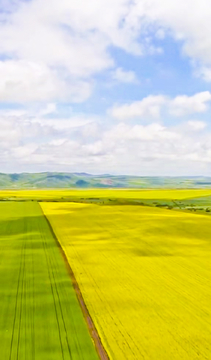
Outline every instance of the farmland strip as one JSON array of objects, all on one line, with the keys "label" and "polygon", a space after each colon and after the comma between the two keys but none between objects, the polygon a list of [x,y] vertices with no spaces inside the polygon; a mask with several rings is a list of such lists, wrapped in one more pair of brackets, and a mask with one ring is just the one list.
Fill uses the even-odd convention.
[{"label": "farmland strip", "polygon": [[11,360],[12,356],[13,347],[15,331],[15,327],[17,318],[17,313],[18,305],[19,295],[20,289],[19,291],[21,278],[22,268],[23,256],[23,252],[24,244],[22,247],[22,250],[20,258],[20,266],[18,280],[16,296],[15,307],[14,319],[13,321],[12,334],[10,348],[10,353],[9,360]]},{"label": "farmland strip", "polygon": [[0,322],[1,358],[5,360],[97,360],[98,356],[88,331],[65,265],[60,252],[46,220],[42,213],[39,205],[35,202],[0,203],[0,251],[1,255],[0,268]]},{"label": "farmland strip", "polygon": [[[101,360],[109,360],[108,354],[104,348],[96,328],[87,308],[78,284],[72,269],[68,261],[65,253],[62,247],[55,234],[50,222],[43,212],[43,217],[44,216],[46,220],[58,247],[59,248],[65,263],[68,271],[79,303],[81,308],[88,327],[91,336],[94,342],[96,349]],[[59,298],[59,294],[58,292],[58,296]],[[40,209],[43,211],[42,208]],[[61,311],[62,313],[62,308]]]},{"label": "farmland strip", "polygon": [[51,224],[68,258],[92,318],[109,355],[114,360],[136,359],[163,360],[210,359],[211,351],[210,339],[211,327],[211,308],[210,304],[211,292],[210,288],[211,270],[210,256],[211,252],[211,236],[210,217],[201,215],[199,216],[154,208],[127,206],[100,206],[83,204],[63,203],[42,203],[41,205]]}]

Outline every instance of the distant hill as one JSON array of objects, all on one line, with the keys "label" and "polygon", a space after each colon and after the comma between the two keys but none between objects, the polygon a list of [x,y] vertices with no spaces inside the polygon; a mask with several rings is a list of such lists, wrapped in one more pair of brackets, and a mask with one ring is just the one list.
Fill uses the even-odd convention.
[{"label": "distant hill", "polygon": [[120,176],[110,175],[93,175],[85,173],[68,173],[46,172],[42,173],[32,173],[8,174],[0,173],[0,189],[6,189],[46,188],[211,188],[211,177],[150,177],[119,175]]}]

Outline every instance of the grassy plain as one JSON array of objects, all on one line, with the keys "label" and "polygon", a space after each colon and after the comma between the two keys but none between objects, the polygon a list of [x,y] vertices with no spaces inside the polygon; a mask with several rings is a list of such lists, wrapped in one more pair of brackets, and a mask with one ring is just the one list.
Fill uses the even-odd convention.
[{"label": "grassy plain", "polygon": [[0,359],[5,360],[97,360],[98,358],[75,294],[64,261],[46,220],[38,203],[34,202],[5,202],[0,204],[0,346]]},{"label": "grassy plain", "polygon": [[[48,217],[57,236],[67,256],[80,287],[88,308],[111,360],[139,359],[152,360],[211,359],[211,344],[210,340],[211,328],[211,289],[210,285],[211,277],[211,220],[209,216],[192,214],[149,207],[133,206],[100,206],[87,204],[49,203],[41,203],[42,209]],[[196,190],[171,192],[166,191],[164,195],[179,198],[201,196],[205,195],[205,191]],[[163,196],[164,191],[141,192],[142,196],[147,193],[154,197]]]}]

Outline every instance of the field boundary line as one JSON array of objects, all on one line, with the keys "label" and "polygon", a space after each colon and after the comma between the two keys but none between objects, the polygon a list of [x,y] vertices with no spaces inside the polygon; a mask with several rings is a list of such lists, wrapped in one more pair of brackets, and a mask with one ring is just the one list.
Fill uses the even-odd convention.
[{"label": "field boundary line", "polygon": [[66,267],[71,279],[73,288],[75,291],[76,296],[83,314],[85,320],[91,337],[93,341],[98,355],[100,359],[101,360],[110,360],[108,355],[103,345],[100,337],[86,305],[84,299],[77,281],[73,271],[68,260],[65,252],[55,233],[51,224],[49,220],[45,214],[40,204],[38,203],[41,209],[41,211],[49,227],[53,237],[60,251],[65,263]]}]

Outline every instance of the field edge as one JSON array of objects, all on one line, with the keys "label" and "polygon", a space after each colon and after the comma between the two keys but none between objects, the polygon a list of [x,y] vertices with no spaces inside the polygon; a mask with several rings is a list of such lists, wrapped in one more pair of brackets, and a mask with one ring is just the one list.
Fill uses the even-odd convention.
[{"label": "field edge", "polygon": [[56,235],[50,222],[48,218],[45,214],[40,203],[38,203],[44,217],[51,231],[53,237],[59,249],[65,263],[68,273],[69,273],[72,284],[74,290],[82,312],[88,328],[88,330],[93,341],[98,355],[100,359],[101,360],[110,360],[108,355],[103,345],[100,337],[86,305],[84,299],[77,281],[73,271],[67,257],[66,253]]}]

